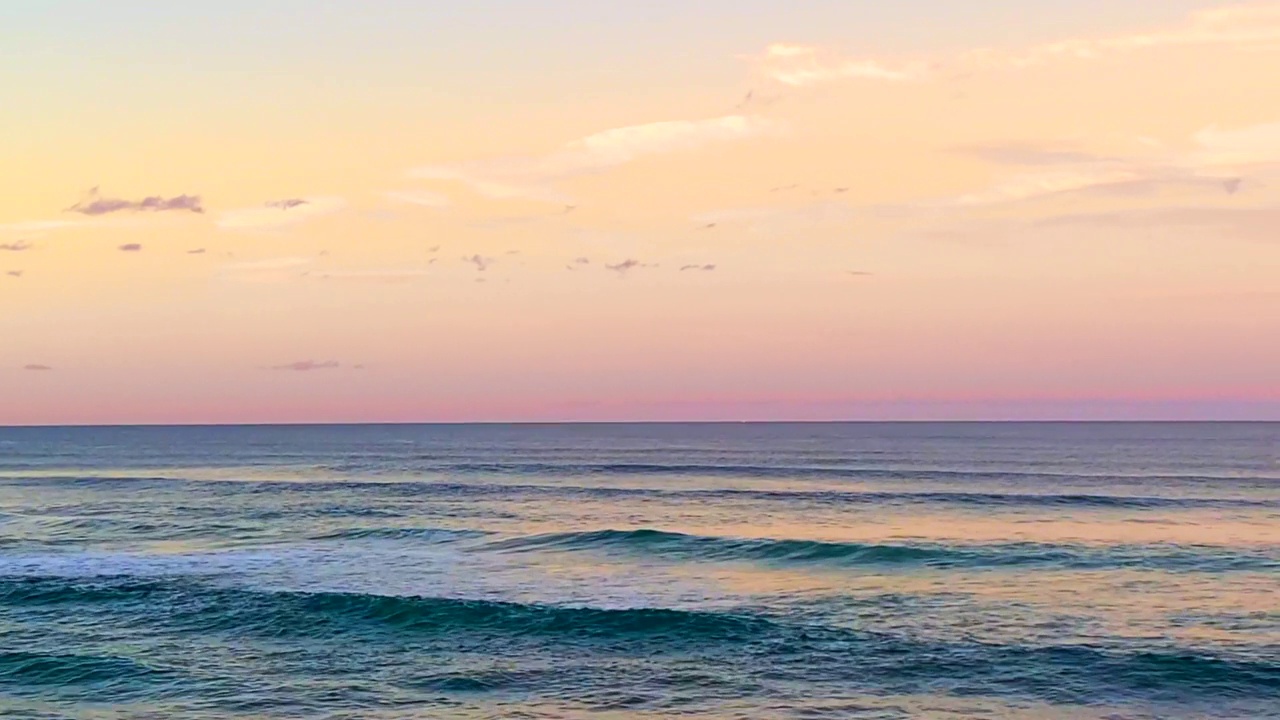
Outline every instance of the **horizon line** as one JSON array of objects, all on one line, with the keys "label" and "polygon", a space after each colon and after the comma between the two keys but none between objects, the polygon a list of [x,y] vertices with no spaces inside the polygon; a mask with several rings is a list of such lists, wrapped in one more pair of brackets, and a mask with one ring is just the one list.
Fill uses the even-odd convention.
[{"label": "horizon line", "polygon": [[1120,425],[1159,424],[1280,424],[1280,419],[1133,419],[1087,419],[1077,418],[1005,419],[921,419],[771,420],[583,420],[387,421],[248,422],[116,423],[56,423],[0,424],[0,430],[39,429],[212,428],[405,427],[435,426],[442,427],[546,426],[727,425],[940,425],[944,424],[1067,425],[1108,424]]}]

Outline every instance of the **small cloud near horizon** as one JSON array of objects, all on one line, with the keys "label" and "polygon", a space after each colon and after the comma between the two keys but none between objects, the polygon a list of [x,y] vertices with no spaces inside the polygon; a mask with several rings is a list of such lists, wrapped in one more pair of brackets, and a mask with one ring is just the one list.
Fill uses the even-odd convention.
[{"label": "small cloud near horizon", "polygon": [[321,197],[317,196],[268,202],[262,206],[228,210],[221,213],[216,223],[218,229],[236,231],[264,231],[281,230],[308,220],[336,213],[345,209],[348,204],[344,197]]},{"label": "small cloud near horizon", "polygon": [[680,272],[689,271],[714,271],[718,267],[714,264],[689,264],[681,267]]},{"label": "small cloud near horizon", "polygon": [[336,361],[318,361],[306,360],[280,365],[271,366],[267,369],[278,371],[308,372],[317,370],[334,369],[341,367],[340,363]]},{"label": "small cloud near horizon", "polygon": [[142,250],[142,245],[138,243],[129,243],[118,246],[118,250],[125,252],[138,252]]},{"label": "small cloud near horizon", "polygon": [[301,206],[310,204],[308,200],[300,198],[290,198],[286,199],[266,202],[264,206],[283,210],[287,210]]},{"label": "small cloud near horizon", "polygon": [[0,244],[0,251],[4,251],[19,252],[28,250],[33,247],[31,244],[23,241],[19,241],[14,243],[8,243]]},{"label": "small cloud near horizon", "polygon": [[488,257],[484,257],[478,254],[475,254],[471,256],[463,258],[463,262],[470,263],[476,266],[478,272],[482,272],[487,270],[495,261],[493,258]]},{"label": "small cloud near horizon", "polygon": [[52,366],[41,364],[34,364],[28,364],[23,367],[23,370],[40,372],[53,370]]},{"label": "small cloud near horizon", "polygon": [[620,276],[624,276],[630,271],[637,268],[653,267],[655,265],[644,263],[631,257],[619,263],[613,264],[605,264],[605,269],[618,273]]},{"label": "small cloud near horizon", "polygon": [[11,271],[6,271],[6,275],[12,277],[17,278],[21,278],[24,274],[24,270],[9,270]]}]

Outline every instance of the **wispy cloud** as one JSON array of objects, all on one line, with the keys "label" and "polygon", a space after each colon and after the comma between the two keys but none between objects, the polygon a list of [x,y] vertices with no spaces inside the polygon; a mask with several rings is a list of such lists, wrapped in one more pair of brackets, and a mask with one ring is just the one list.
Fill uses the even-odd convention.
[{"label": "wispy cloud", "polygon": [[1280,48],[1280,2],[1258,2],[1197,11],[1191,14],[1182,22],[1168,27],[1100,38],[1071,38],[1015,50],[976,48],[945,59],[850,57],[829,49],[797,44],[777,43],[767,46],[761,54],[750,57],[763,79],[791,87],[804,87],[845,80],[896,82],[963,76],[970,73],[1020,69],[1061,61],[1086,61],[1122,54],[1177,47]]},{"label": "wispy cloud", "polygon": [[207,251],[203,248],[199,248],[195,249],[187,250],[187,254],[192,255],[196,255],[205,254]]},{"label": "wispy cloud", "polygon": [[496,262],[494,258],[481,256],[478,253],[471,256],[463,258],[463,262],[469,263],[474,265],[478,271],[482,272],[487,270],[492,264]]},{"label": "wispy cloud", "polygon": [[440,209],[451,206],[453,202],[447,195],[426,191],[392,191],[385,193],[387,197],[393,201],[425,207]]},{"label": "wispy cloud", "polygon": [[65,220],[39,220],[37,221],[25,221],[0,225],[0,231],[18,234],[35,234],[70,228],[87,226],[93,223],[83,221]]},{"label": "wispy cloud", "polygon": [[696,226],[705,230],[711,230],[725,226],[738,226],[759,234],[785,234],[821,226],[846,224],[861,217],[865,212],[842,202],[820,201],[805,204],[773,205],[724,209],[695,215],[691,219]]},{"label": "wispy cloud", "polygon": [[124,211],[149,212],[183,211],[197,213],[205,213],[199,196],[181,195],[172,197],[150,196],[137,200],[128,200],[100,195],[99,188],[95,187],[86,192],[86,197],[66,209],[67,212],[73,212],[89,216],[101,216]]},{"label": "wispy cloud", "polygon": [[1280,226],[1280,205],[1248,207],[1211,206],[1147,208],[1088,213],[1075,213],[1042,219],[1034,222],[1033,226],[1041,228],[1070,227],[1089,227],[1101,229],[1117,229],[1206,234],[1216,239],[1273,242],[1277,239],[1276,228]]},{"label": "wispy cloud", "polygon": [[8,243],[0,244],[0,251],[20,252],[28,250],[33,247],[31,244],[21,241],[13,243]]},{"label": "wispy cloud", "polygon": [[340,368],[341,364],[335,361],[321,361],[305,360],[279,365],[271,366],[267,369],[278,371],[308,372],[321,370],[336,369]]},{"label": "wispy cloud", "polygon": [[460,182],[483,196],[495,199],[517,198],[561,204],[569,203],[569,197],[556,186],[573,178],[597,173],[620,166],[646,156],[693,150],[704,145],[739,141],[776,131],[778,125],[766,119],[743,115],[730,115],[711,119],[668,121],[616,128],[578,139],[547,155],[497,158],[488,160],[424,166],[411,171],[409,176],[421,179]]},{"label": "wispy cloud", "polygon": [[1229,129],[1211,126],[1196,133],[1190,138],[1190,148],[1182,151],[1159,148],[1154,152],[1124,155],[1099,155],[1054,145],[992,145],[959,149],[979,158],[1018,169],[986,189],[943,200],[942,205],[976,206],[1000,204],[1070,193],[1088,193],[1096,195],[1128,195],[1147,194],[1163,188],[1188,188],[1228,194],[1238,193],[1250,175],[1268,175],[1280,173],[1280,122]]},{"label": "wispy cloud", "polygon": [[688,264],[682,266],[680,269],[681,272],[690,271],[714,271],[718,267],[714,264]]},{"label": "wispy cloud", "polygon": [[400,283],[422,278],[428,276],[429,272],[425,270],[403,269],[373,269],[369,270],[338,270],[313,273],[310,277],[326,280],[335,280],[358,281],[380,283]]},{"label": "wispy cloud", "polygon": [[227,280],[252,283],[271,283],[292,281],[302,276],[300,270],[315,262],[315,258],[292,256],[225,264],[218,269],[217,276]]},{"label": "wispy cloud", "polygon": [[274,208],[287,211],[301,206],[310,204],[310,201],[302,198],[291,198],[266,202],[265,207]]},{"label": "wispy cloud", "polygon": [[43,364],[34,364],[28,364],[23,367],[23,370],[28,371],[41,372],[52,371],[53,369],[51,366]]},{"label": "wispy cloud", "polygon": [[605,264],[605,269],[618,273],[621,276],[626,276],[630,271],[641,268],[655,267],[655,265],[641,262],[635,259],[627,259],[623,261],[615,264]]},{"label": "wispy cloud", "polygon": [[24,276],[24,271],[20,270],[8,270],[5,274],[10,277],[16,278],[20,278]]},{"label": "wispy cloud", "polygon": [[255,261],[251,261],[226,265],[223,269],[238,272],[250,272],[264,270],[274,270],[294,268],[309,265],[315,261],[311,258],[294,256],[290,257],[273,258]]},{"label": "wispy cloud", "polygon": [[141,251],[143,246],[138,243],[129,243],[118,246],[118,250],[125,252],[137,252]]},{"label": "wispy cloud", "polygon": [[346,199],[339,197],[311,197],[294,199],[284,202],[297,203],[285,208],[268,205],[224,211],[218,218],[217,225],[220,229],[240,231],[261,231],[278,230],[293,226],[309,220],[338,212],[347,207]]},{"label": "wispy cloud", "polygon": [[897,82],[925,79],[933,68],[928,64],[917,61],[896,64],[874,59],[856,59],[841,57],[838,53],[816,47],[783,43],[775,43],[766,47],[762,55],[751,59],[757,63],[764,78],[792,87],[802,87],[839,80],[852,79]]}]

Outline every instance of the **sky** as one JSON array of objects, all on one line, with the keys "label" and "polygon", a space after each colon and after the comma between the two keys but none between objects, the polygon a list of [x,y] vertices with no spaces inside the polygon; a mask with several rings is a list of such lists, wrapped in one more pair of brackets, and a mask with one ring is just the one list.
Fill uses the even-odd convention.
[{"label": "sky", "polygon": [[266,0],[185,3],[133,0],[9,0],[0,13],[0,424],[641,420],[1280,419],[1280,92],[1280,2],[1104,0],[722,0],[510,1]]}]

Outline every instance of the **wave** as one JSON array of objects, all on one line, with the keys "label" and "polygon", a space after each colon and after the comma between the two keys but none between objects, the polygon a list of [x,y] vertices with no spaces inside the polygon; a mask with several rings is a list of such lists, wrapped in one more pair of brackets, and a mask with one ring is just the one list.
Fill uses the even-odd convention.
[{"label": "wave", "polygon": [[[1130,698],[1280,698],[1280,664],[1264,655],[1224,656],[1191,652],[1174,647],[1134,649],[1117,646],[982,643],[970,640],[926,640],[889,632],[822,625],[768,614],[649,608],[605,608],[532,604],[475,599],[253,589],[173,581],[153,582],[124,577],[85,584],[50,577],[20,580],[0,580],[0,605],[10,616],[33,610],[75,624],[78,611],[98,630],[110,624],[146,628],[171,647],[185,637],[209,637],[238,644],[329,643],[322,647],[359,647],[376,655],[376,648],[413,648],[439,670],[439,659],[461,646],[481,648],[496,657],[518,658],[533,674],[479,671],[475,676],[463,665],[427,682],[436,690],[462,692],[495,690],[547,676],[531,671],[610,653],[615,657],[711,662],[728,675],[895,692],[945,689],[966,694],[1014,693],[1062,702],[1091,702],[1101,693]],[[125,659],[10,653],[0,655],[0,677],[10,682],[91,682],[111,675],[144,676],[151,670]]]},{"label": "wave", "polygon": [[1014,566],[1048,566],[1075,569],[1094,569],[1128,567],[1207,572],[1280,570],[1280,558],[1264,551],[1210,548],[1191,548],[1169,545],[1146,545],[1101,547],[1028,543],[1009,543],[986,545],[888,544],[785,539],[765,539],[694,535],[649,529],[557,533],[499,540],[487,545],[490,550],[516,552],[549,550],[623,552],[636,555],[694,561],[761,561],[782,564],[812,564],[848,567],[913,565],[946,568],[994,568]]},{"label": "wave", "polygon": [[514,603],[493,600],[383,595],[362,593],[267,590],[201,584],[186,580],[148,580],[126,576],[88,581],[49,577],[9,578],[0,581],[0,607],[20,608],[112,603],[150,614],[167,607],[166,618],[190,630],[267,634],[271,636],[349,633],[370,626],[422,633],[492,632],[526,635],[558,635],[605,638],[666,635],[702,640],[748,638],[770,625],[767,620],[722,613],[653,608],[614,609]]},{"label": "wave", "polygon": [[[1002,491],[983,489],[932,490],[790,489],[646,487],[572,484],[564,479],[596,475],[623,474],[666,473],[692,468],[718,468],[727,477],[740,477],[746,467],[658,465],[540,465],[536,466],[488,465],[459,465],[402,479],[309,479],[224,481],[107,477],[76,477],[65,481],[80,484],[130,484],[217,483],[229,486],[227,493],[273,493],[282,488],[319,495],[355,492],[410,498],[431,496],[480,498],[526,496],[610,498],[653,497],[686,500],[744,500],[756,502],[803,503],[833,507],[860,505],[914,505],[989,508],[1010,508],[1151,510],[1280,508],[1280,497],[1214,497],[1155,494],[1069,493]],[[286,517],[397,516],[393,511],[332,505],[284,510],[261,510],[245,519],[270,520]],[[835,471],[830,479],[891,479],[927,482],[938,473]],[[447,477],[474,471],[482,475],[508,474],[523,477],[546,475],[563,481],[554,483],[451,481]],[[975,482],[1000,482],[1012,479],[1003,473],[971,474]],[[799,476],[783,468],[768,468],[769,472],[779,471],[778,478]],[[1051,479],[1055,484],[1078,476],[1062,476]],[[814,471],[813,480],[828,471]],[[45,478],[40,483],[64,481]],[[209,515],[204,508],[196,514]]]},{"label": "wave", "polygon": [[312,535],[310,540],[417,540],[438,543],[446,543],[488,536],[488,532],[477,530],[461,530],[421,527],[360,527],[338,529]]},{"label": "wave", "polygon": [[163,673],[131,659],[112,656],[61,654],[46,654],[20,651],[16,652],[0,652],[0,684],[23,685],[50,685],[55,686],[123,683],[160,677]]},{"label": "wave", "polygon": [[[758,464],[735,462],[555,462],[516,460],[481,462],[463,460],[441,462],[439,458],[430,456],[416,459],[353,463],[319,464],[306,469],[290,468],[290,473],[267,479],[252,471],[240,476],[224,469],[215,477],[194,477],[175,469],[159,475],[140,468],[136,473],[118,473],[89,468],[71,468],[58,472],[24,473],[20,471],[0,473],[0,484],[17,486],[49,484],[76,485],[122,484],[140,485],[188,482],[264,485],[282,484],[339,485],[350,482],[353,476],[367,478],[362,484],[391,484],[426,481],[444,476],[496,475],[522,477],[689,476],[759,479],[827,479],[1052,482],[1073,481],[1091,483],[1110,481],[1152,483],[1157,482],[1272,487],[1280,475],[1255,472],[1236,474],[1100,472],[1076,473],[1049,470],[1037,471],[1002,469],[948,469],[937,467],[852,466],[847,463],[819,464]],[[205,467],[194,467],[189,470],[198,475]]]}]

